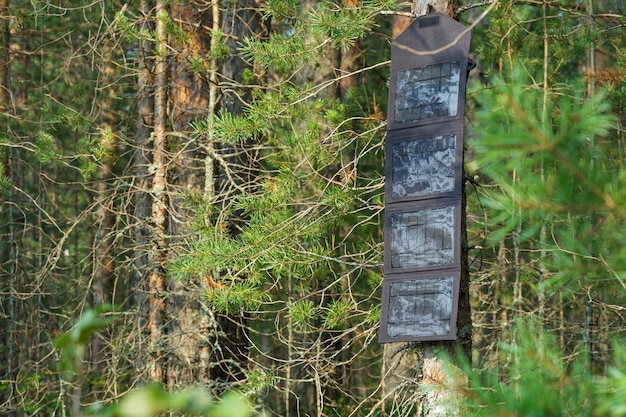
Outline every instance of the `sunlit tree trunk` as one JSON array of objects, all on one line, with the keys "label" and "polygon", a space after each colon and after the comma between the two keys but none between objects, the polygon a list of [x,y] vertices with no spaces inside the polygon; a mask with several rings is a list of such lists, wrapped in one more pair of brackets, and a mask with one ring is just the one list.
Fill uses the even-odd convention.
[{"label": "sunlit tree trunk", "polygon": [[[458,349],[470,358],[471,348],[471,314],[469,302],[469,278],[467,254],[465,195],[462,191],[461,236],[462,240],[461,273],[457,325],[457,342],[447,342],[391,343],[384,345],[383,360],[383,395],[387,412],[391,415],[417,415],[423,417],[444,417],[457,415],[458,405],[451,390],[454,380],[449,376],[444,362],[440,357],[440,352],[447,352],[450,357],[455,357]],[[416,17],[429,13],[441,13],[453,18],[456,2],[448,0],[415,0],[412,11]],[[394,19],[393,37],[398,37],[413,21],[405,16],[399,16]]]},{"label": "sunlit tree trunk", "polygon": [[[192,2],[174,1],[170,7],[170,17],[186,36],[180,40],[172,36],[169,45],[172,54],[168,69],[171,81],[169,99],[171,116],[171,129],[177,136],[170,138],[176,150],[168,170],[168,190],[170,197],[168,212],[170,219],[168,231],[172,239],[171,245],[184,245],[189,232],[189,221],[191,214],[184,200],[192,196],[201,196],[204,189],[204,159],[202,150],[197,141],[192,139],[193,121],[205,118],[208,105],[208,81],[206,77],[206,55],[210,50],[210,27],[213,16],[209,7],[200,7]],[[211,356],[210,341],[215,332],[211,314],[203,303],[202,280],[198,279],[170,280],[167,284],[168,295],[167,302],[168,330],[167,344],[168,356],[168,386],[175,387],[197,383],[208,384]],[[191,68],[194,62],[202,68]]]},{"label": "sunlit tree trunk", "polygon": [[[218,323],[203,299],[206,283],[215,283],[220,277],[197,277],[179,281],[167,276],[168,262],[177,251],[189,242],[192,214],[189,203],[203,197],[207,204],[225,205],[233,192],[232,181],[246,181],[248,173],[239,172],[246,164],[244,153],[233,145],[233,149],[216,149],[212,142],[194,136],[194,122],[213,117],[219,109],[233,113],[240,112],[248,94],[239,87],[243,70],[249,66],[239,55],[237,47],[246,36],[256,36],[262,25],[256,2],[212,3],[174,1],[157,3],[154,10],[143,7],[143,13],[156,23],[156,43],[152,51],[146,41],[142,42],[141,72],[139,78],[140,95],[136,163],[138,194],[136,212],[138,222],[136,266],[138,273],[135,299],[144,314],[149,350],[144,356],[148,362],[149,379],[161,381],[171,388],[197,383],[203,383],[220,388],[242,378],[247,356],[247,349],[238,318],[228,318]],[[231,52],[225,57],[214,54],[219,47],[218,31]],[[231,156],[223,156],[219,170],[213,157],[220,152]],[[230,169],[228,181],[222,179],[223,171]]]},{"label": "sunlit tree trunk", "polygon": [[158,0],[156,4],[156,43],[154,75],[154,121],[152,161],[153,176],[150,189],[152,196],[151,226],[148,286],[147,292],[148,298],[148,325],[150,351],[148,357],[148,376],[150,380],[158,382],[166,382],[166,335],[165,331],[166,319],[166,267],[168,244],[166,239],[167,227],[167,182],[166,175],[167,153],[167,60],[168,53],[167,36],[165,28],[166,23],[163,18],[167,11],[165,0]]}]

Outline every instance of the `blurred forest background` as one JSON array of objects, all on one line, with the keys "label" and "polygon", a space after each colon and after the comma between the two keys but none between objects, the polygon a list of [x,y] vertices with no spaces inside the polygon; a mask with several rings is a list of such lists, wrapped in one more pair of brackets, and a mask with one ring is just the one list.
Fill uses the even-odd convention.
[{"label": "blurred forest background", "polygon": [[[171,406],[183,414],[205,409],[194,393],[164,405],[157,398],[198,385],[216,398],[236,388],[256,411],[278,416],[389,416],[429,415],[420,404],[427,390],[417,362],[414,373],[388,383],[382,352],[412,350],[412,344],[383,346],[378,343],[383,249],[384,149],[391,39],[409,22],[413,5],[392,0],[194,0],[111,0],[0,0],[0,414],[10,416],[134,415],[115,405],[134,389],[155,382],[162,386],[131,402],[148,417]],[[473,28],[472,57],[477,63],[467,90],[465,180],[473,333],[472,357],[461,361],[466,383],[442,387],[463,400],[461,415],[623,416],[626,412],[626,237],[626,143],[624,133],[626,98],[626,23],[624,0],[477,0],[430,3]]]}]

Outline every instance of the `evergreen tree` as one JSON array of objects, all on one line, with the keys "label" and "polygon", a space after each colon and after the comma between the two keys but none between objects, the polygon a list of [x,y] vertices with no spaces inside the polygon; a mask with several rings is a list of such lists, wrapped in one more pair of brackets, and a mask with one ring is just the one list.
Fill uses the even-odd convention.
[{"label": "evergreen tree", "polygon": [[[356,79],[377,75],[374,70],[389,65],[378,57],[363,55],[360,67],[370,67],[353,73],[336,73],[354,68],[356,44],[368,42],[365,36],[374,26],[377,16],[388,4],[335,4],[284,2],[268,2],[264,7],[265,20],[272,30],[268,39],[244,38],[237,48],[254,67],[242,80],[252,93],[241,114],[222,111],[197,125],[197,134],[211,138],[218,153],[245,146],[256,150],[255,175],[218,211],[207,211],[205,203],[196,208],[198,215],[198,235],[189,241],[189,250],[172,267],[181,277],[200,276],[218,277],[206,294],[209,304],[241,325],[238,331],[251,344],[241,368],[245,389],[257,394],[260,402],[279,415],[334,413],[341,415],[362,403],[375,387],[375,379],[362,372],[374,358],[368,357],[377,319],[376,293],[380,276],[381,146],[384,125],[379,103],[385,103],[386,90],[351,88]],[[227,172],[237,172],[236,164],[222,167]],[[217,160],[222,164],[233,163],[224,156]],[[372,40],[371,46],[380,48],[379,40]]]},{"label": "evergreen tree", "polygon": [[[476,366],[485,366],[480,378],[475,371],[469,372],[473,387],[468,397],[481,406],[471,409],[479,415],[603,415],[596,400],[600,395],[595,389],[595,380],[621,360],[612,347],[624,324],[614,307],[623,304],[622,238],[614,235],[623,225],[622,190],[617,186],[622,168],[621,145],[624,136],[618,121],[624,116],[620,105],[624,77],[615,77],[623,68],[623,44],[618,34],[624,6],[613,2],[545,2],[537,4],[510,1],[497,4],[485,25],[479,25],[476,31],[482,42],[476,45],[481,73],[475,87],[472,138],[469,148],[474,158],[469,164],[477,191],[471,195],[475,210],[470,222],[475,226],[470,242],[475,248],[475,352]],[[534,389],[545,393],[539,402]]]}]

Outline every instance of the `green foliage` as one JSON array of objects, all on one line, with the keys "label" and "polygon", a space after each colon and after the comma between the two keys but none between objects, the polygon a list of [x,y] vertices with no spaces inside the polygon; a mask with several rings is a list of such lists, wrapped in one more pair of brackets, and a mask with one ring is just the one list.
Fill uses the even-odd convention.
[{"label": "green foliage", "polygon": [[230,49],[226,41],[224,34],[221,30],[213,30],[211,33],[211,41],[212,39],[211,48],[207,55],[207,58],[212,59],[218,60],[222,60],[230,56]]},{"label": "green foliage", "polygon": [[79,164],[78,168],[82,176],[85,181],[90,180],[96,174],[98,167],[104,164],[114,164],[116,159],[114,152],[115,144],[116,140],[113,131],[109,126],[100,131],[98,135],[89,135],[81,137],[74,150],[78,159]]},{"label": "green foliage", "polygon": [[39,163],[46,165],[51,164],[60,160],[60,155],[56,152],[54,144],[54,137],[50,134],[40,130],[37,140],[35,144],[35,155]]},{"label": "green foliage", "polygon": [[347,303],[340,300],[333,300],[326,308],[323,325],[327,329],[340,329],[344,327],[349,320],[349,315],[353,306]]},{"label": "green foliage", "polygon": [[468,378],[470,389],[466,396],[469,410],[473,416],[500,416],[504,415],[527,416],[592,416],[594,407],[593,381],[589,370],[586,352],[580,352],[575,360],[567,365],[562,358],[561,351],[554,337],[535,324],[516,323],[513,329],[515,336],[514,343],[501,345],[502,362],[508,365],[504,368],[492,368],[481,371],[472,370],[466,364],[464,369]]},{"label": "green foliage", "polygon": [[311,29],[314,33],[331,40],[336,47],[340,46],[345,48],[351,46],[369,32],[374,24],[374,16],[370,11],[363,8],[347,8],[341,5],[336,5],[329,2],[327,3],[320,3],[317,8],[313,10],[310,17]]},{"label": "green foliage", "polygon": [[[205,287],[203,303],[219,314],[251,317],[242,330],[253,347],[249,363],[236,363],[243,392],[276,405],[275,415],[298,414],[281,408],[283,397],[316,391],[321,413],[376,415],[363,404],[377,396],[380,346],[369,342],[380,319],[384,138],[391,17],[381,12],[405,7],[395,0],[302,2],[293,0],[267,0],[261,6],[266,22],[262,33],[239,37],[237,30],[249,24],[239,17],[256,12],[251,5],[239,15],[241,3],[231,0],[219,4],[230,30],[211,30],[212,46],[205,56],[188,57],[191,72],[205,78],[210,62],[231,56],[227,42],[236,41],[248,67],[242,74],[226,74],[214,85],[222,111],[194,124],[194,142],[171,134],[166,156],[171,225],[185,224],[192,209],[194,230],[184,229],[185,237],[171,236],[172,250],[165,258],[168,276]],[[541,311],[541,318],[562,331],[560,343],[536,329],[508,331],[505,323],[478,323],[476,342],[495,347],[494,339],[515,339],[502,345],[499,371],[476,373],[476,413],[584,414],[591,410],[614,416],[623,414],[625,360],[617,360],[605,377],[591,378],[583,350],[575,348],[584,319],[581,307],[589,299],[592,319],[612,330],[594,331],[594,337],[623,328],[619,308],[625,303],[622,281],[625,276],[623,135],[611,113],[625,109],[622,39],[614,34],[625,22],[612,11],[587,12],[580,1],[540,2],[504,0],[474,32],[474,50],[483,79],[493,80],[466,114],[475,123],[471,165],[483,183],[480,209],[470,206],[470,218],[487,236],[484,267],[472,283],[489,282],[471,293],[484,302],[476,316],[501,318]],[[77,311],[86,311],[70,332],[56,339],[64,370],[74,388],[89,387],[90,395],[76,395],[77,402],[104,401],[89,411],[94,415],[147,416],[162,414],[233,415],[242,402],[222,407],[203,388],[171,393],[158,386],[145,386],[109,406],[102,405],[136,383],[137,351],[151,351],[127,342],[144,329],[110,329],[121,339],[102,340],[109,369],[100,376],[87,375],[86,342],[109,323],[104,311],[84,309],[99,256],[96,252],[111,238],[115,269],[115,299],[144,308],[143,292],[133,293],[145,247],[150,247],[151,221],[140,205],[150,198],[150,176],[142,178],[153,144],[134,141],[137,126],[153,126],[149,116],[137,123],[137,97],[153,94],[154,54],[175,54],[191,38],[167,12],[156,17],[165,24],[167,39],[155,39],[153,2],[126,2],[122,11],[107,2],[78,1],[71,4],[36,0],[10,3],[11,91],[16,112],[6,125],[9,166],[0,166],[0,192],[11,190],[10,210],[0,207],[5,271],[2,306],[10,336],[24,335],[35,349],[15,348],[11,362],[0,369],[16,385],[27,414],[56,414],[59,410],[40,410],[63,396],[52,388],[61,380],[63,389],[71,384],[46,366],[45,338]],[[184,176],[195,176],[201,183],[203,158],[216,168],[216,193],[204,198],[194,185],[180,192]],[[606,53],[607,72],[581,74],[593,42]],[[102,163],[114,166],[108,195],[96,195],[93,179]],[[177,164],[197,144],[212,146],[193,153],[198,172]],[[354,71],[357,86],[345,91],[337,76]],[[94,214],[101,208],[115,215],[113,230]],[[226,110],[235,95],[245,110],[235,115]],[[181,2],[190,12],[207,13],[198,2]],[[286,341],[268,352],[260,351],[271,340]],[[608,92],[592,96],[591,81]],[[136,75],[145,73],[149,85],[138,85]],[[157,41],[170,44],[163,50],[150,50]],[[463,16],[473,20],[479,2]],[[37,372],[19,366],[36,363]],[[580,360],[565,363],[566,354]],[[128,314],[128,322],[143,322]]]},{"label": "green foliage", "polygon": [[209,289],[206,293],[206,299],[217,312],[229,315],[237,315],[243,313],[254,313],[259,311],[263,303],[269,299],[269,294],[256,287],[253,283],[247,281],[230,284],[223,288],[215,288]]},{"label": "green foliage", "polygon": [[134,42],[139,39],[146,41],[154,41],[156,38],[155,33],[145,29],[141,29],[137,27],[137,25],[130,21],[127,16],[121,13],[122,12],[117,12],[115,16],[115,29],[120,32],[125,39],[130,42]]},{"label": "green foliage", "polygon": [[[512,232],[520,230],[519,242],[539,241],[541,230],[549,229],[551,238],[542,240],[541,247],[551,254],[545,261],[557,272],[543,284],[556,290],[577,280],[576,285],[585,285],[595,276],[605,274],[607,264],[602,260],[602,254],[612,252],[616,255],[607,265],[616,272],[622,270],[619,266],[624,260],[619,237],[613,233],[626,221],[626,213],[623,209],[626,199],[626,194],[619,184],[625,174],[623,168],[611,155],[610,138],[615,121],[605,95],[601,93],[585,99],[575,92],[580,89],[573,83],[569,91],[563,90],[556,95],[546,93],[531,86],[530,80],[520,71],[516,71],[509,81],[494,79],[494,87],[483,94],[479,100],[480,109],[475,116],[475,123],[479,128],[480,139],[470,143],[476,154],[475,165],[498,187],[482,202],[489,211],[489,222],[494,231],[489,238],[496,243]],[[580,280],[580,275],[585,275],[587,280]]]},{"label": "green foliage", "polygon": [[243,396],[233,391],[227,393],[218,401],[213,399],[211,393],[201,387],[189,388],[173,393],[167,391],[158,385],[149,385],[126,394],[117,404],[105,407],[99,405],[89,409],[87,415],[95,417],[157,417],[167,412],[171,415],[200,416],[209,417],[250,417],[253,413],[251,406]]},{"label": "green foliage", "polygon": [[501,368],[496,367],[479,370],[473,369],[463,360],[463,366],[469,389],[465,392],[464,399],[468,415],[485,417],[492,416],[623,416],[626,409],[626,377],[623,371],[626,360],[626,351],[622,344],[615,342],[613,352],[613,361],[606,376],[596,376],[591,372],[590,355],[581,345],[569,359],[565,359],[554,335],[546,331],[535,322],[517,321],[511,329],[515,336],[511,344],[500,343],[501,362],[507,365]]},{"label": "green foliage", "polygon": [[[248,334],[253,344],[261,347],[269,339],[288,340],[289,346],[279,346],[252,359],[257,365],[244,387],[265,401],[276,390],[293,391],[282,377],[284,369],[297,369],[302,365],[292,362],[300,346],[320,345],[317,361],[328,363],[330,370],[339,356],[351,355],[356,348],[365,354],[350,360],[367,366],[372,360],[371,331],[381,319],[376,293],[380,286],[381,226],[378,216],[382,203],[381,156],[378,152],[384,131],[378,96],[386,98],[387,90],[373,92],[361,87],[339,92],[334,58],[346,47],[370,34],[376,23],[376,5],[364,1],[361,7],[347,8],[329,3],[316,3],[312,8],[299,2],[270,0],[263,5],[264,18],[271,19],[272,30],[268,37],[247,37],[240,42],[239,51],[254,66],[245,75],[244,82],[254,84],[249,100],[239,115],[223,111],[195,124],[197,140],[213,143],[217,153],[242,146],[258,151],[254,164],[255,177],[224,204],[219,214],[199,208],[199,235],[190,239],[190,250],[176,258],[172,268],[179,277],[210,276],[225,287],[207,290],[207,302],[218,312],[224,314],[254,313]],[[302,362],[306,379],[318,378],[328,391],[339,384],[327,371],[318,371],[318,376],[309,375],[308,362]],[[324,342],[329,336],[337,340],[351,339],[339,351]],[[386,44],[383,53],[370,56],[374,63],[388,55]],[[356,401],[347,398],[341,408],[348,410]],[[277,414],[285,414],[279,401],[273,410]],[[388,69],[381,66],[382,78]]]},{"label": "green foliage", "polygon": [[61,351],[61,368],[71,373],[78,371],[78,364],[82,359],[86,351],[87,345],[89,340],[94,333],[108,326],[112,323],[112,318],[108,317],[103,317],[102,314],[112,311],[112,306],[105,304],[93,309],[86,310],[73,327],[71,331],[62,334],[55,339],[54,346]]},{"label": "green foliage", "polygon": [[7,176],[5,174],[5,169],[4,165],[0,162],[0,196],[8,196],[12,185],[11,179]]},{"label": "green foliage", "polygon": [[272,389],[278,385],[278,379],[261,368],[259,368],[246,372],[246,378],[244,383],[240,390],[248,399],[252,396],[261,394],[268,389]]},{"label": "green foliage", "polygon": [[369,326],[374,326],[380,324],[381,314],[380,306],[372,306],[366,313],[366,318],[365,323]]},{"label": "green foliage", "polygon": [[292,19],[296,15],[298,10],[300,7],[300,0],[269,0],[264,2],[261,9],[266,19],[274,18],[278,21]]},{"label": "green foliage", "polygon": [[[227,392],[220,400],[215,400],[209,391],[201,387],[191,387],[175,392],[169,392],[159,385],[151,384],[132,391],[113,404],[105,405],[99,402],[83,410],[87,416],[100,417],[155,417],[167,412],[177,415],[187,415],[213,417],[248,417],[253,415],[253,409],[244,396],[234,391]],[[54,343],[56,348],[61,350],[61,367],[72,374],[78,372],[89,341],[94,333],[112,324],[112,319],[101,315],[111,311],[112,307],[108,305],[102,305],[97,308],[86,310],[74,325],[72,330],[57,337]],[[29,384],[36,383],[37,374]]]},{"label": "green foliage", "polygon": [[58,407],[59,400],[59,396],[57,392],[44,388],[46,384],[46,371],[29,374],[23,373],[18,375],[17,381],[0,385],[0,394],[4,391],[5,395],[11,393],[15,386],[19,387],[21,393],[42,393],[37,397],[33,397],[29,396],[25,398],[21,406],[21,411],[28,415],[35,415],[43,409]]},{"label": "green foliage", "polygon": [[[66,130],[75,132],[83,131],[90,127],[91,122],[90,118],[71,108],[54,102],[45,102],[44,106],[42,110],[47,120],[51,125],[53,130],[60,132]],[[73,102],[80,101],[85,95],[90,93],[87,86],[82,85],[71,89],[71,97]],[[65,90],[70,87],[63,83],[58,83],[57,88]]]},{"label": "green foliage", "polygon": [[267,126],[263,124],[257,123],[249,117],[241,116],[237,116],[222,110],[219,114],[209,119],[200,120],[193,123],[195,134],[200,137],[208,137],[213,139],[222,143],[240,143],[258,137]]},{"label": "green foliage", "polygon": [[81,174],[82,178],[86,181],[92,178],[96,171],[98,166],[94,161],[86,160],[81,164],[80,169]]},{"label": "green foliage", "polygon": [[610,365],[606,376],[596,378],[596,384],[598,391],[596,405],[597,403],[597,409],[600,415],[614,417],[626,415],[626,349],[622,340],[614,342],[612,349],[614,362]]},{"label": "green foliage", "polygon": [[[352,177],[347,175],[354,173],[347,172],[343,172],[340,181],[344,182],[345,186],[330,186],[325,189],[321,197],[322,201],[329,206],[330,209],[338,216],[344,216],[352,213],[355,207],[355,198],[354,194],[348,186],[352,180]],[[344,171],[349,171],[351,167],[345,168],[344,166]]]},{"label": "green foliage", "polygon": [[304,299],[298,301],[289,303],[287,316],[290,320],[290,324],[296,329],[300,331],[305,332],[313,330],[313,323],[319,312],[319,308],[310,300]]},{"label": "green foliage", "polygon": [[612,111],[617,114],[621,114],[626,107],[626,77],[623,76],[626,72],[626,57],[621,56],[615,64],[615,66],[604,70],[600,77],[595,76],[599,80],[601,80],[605,83],[612,108]]},{"label": "green foliage", "polygon": [[157,14],[157,19],[163,23],[165,27],[165,33],[169,36],[171,41],[178,43],[184,44],[190,40],[190,36],[181,26],[176,23],[166,11],[160,11],[158,15]]},{"label": "green foliage", "polygon": [[247,37],[240,47],[240,51],[245,58],[253,60],[265,70],[274,70],[281,74],[286,74],[294,70],[299,66],[313,59],[315,51],[306,44],[306,39],[303,35],[301,28],[292,28],[286,34],[274,33],[271,37],[269,41]]},{"label": "green foliage", "polygon": [[[618,382],[609,378],[603,365],[612,361],[619,363],[619,354],[611,356],[609,328],[621,333],[623,319],[612,320],[613,306],[624,304],[625,248],[621,235],[626,219],[622,181],[624,175],[623,130],[619,127],[624,108],[618,104],[623,77],[618,77],[624,43],[609,35],[612,31],[592,14],[606,9],[607,3],[587,3],[581,10],[580,3],[569,1],[536,3],[511,0],[498,2],[484,22],[473,31],[473,50],[478,54],[480,86],[470,96],[467,167],[479,182],[472,188],[467,181],[469,238],[481,249],[472,266],[474,340],[474,357],[483,362],[487,369],[469,372],[471,411],[477,416],[608,415],[612,406],[598,387],[606,383],[606,392],[618,392]],[[515,326],[509,326],[511,318],[521,318]],[[608,50],[612,58],[600,58]]]},{"label": "green foliage", "polygon": [[[529,86],[529,80],[520,71],[507,83],[495,80],[494,85],[479,103],[484,110],[476,112],[475,120],[481,127],[481,140],[472,144],[478,156],[477,162],[483,172],[503,186],[503,199],[526,209],[552,208],[556,211],[586,211],[590,208],[613,210],[617,202],[596,185],[605,183],[611,178],[606,170],[593,170],[591,166],[605,163],[606,156],[602,148],[594,145],[595,138],[606,136],[616,120],[608,111],[609,107],[603,95],[598,95],[584,101],[580,96],[559,95],[555,103],[553,97],[545,98],[543,92]],[[514,170],[525,181],[508,184],[508,179]],[[512,230],[513,226],[509,225],[504,231]],[[522,220],[517,216],[514,221]]]}]

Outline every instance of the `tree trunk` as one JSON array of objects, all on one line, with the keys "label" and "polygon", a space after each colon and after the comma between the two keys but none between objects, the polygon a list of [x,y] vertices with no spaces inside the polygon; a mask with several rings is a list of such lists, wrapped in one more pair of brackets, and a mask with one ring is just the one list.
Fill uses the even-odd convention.
[{"label": "tree trunk", "polygon": [[[154,126],[154,102],[153,49],[151,41],[141,39],[139,44],[138,65],[138,107],[135,143],[134,164],[135,174],[134,197],[134,216],[135,222],[134,245],[135,249],[134,266],[135,271],[131,288],[133,296],[133,303],[137,312],[137,332],[135,346],[140,369],[146,369],[148,357],[145,340],[148,336],[147,331],[147,320],[149,313],[147,306],[147,290],[150,237],[149,221],[152,203],[152,197],[149,192],[150,184],[149,168],[151,163],[152,143],[151,138]],[[142,17],[140,19],[139,30],[148,31],[154,30],[153,20],[151,15],[150,6],[147,1],[142,1],[140,8]]]},{"label": "tree trunk", "polygon": [[[255,36],[261,29],[261,16],[254,0],[223,4],[233,9],[223,10],[217,1],[210,8],[198,2],[157,2],[155,10],[142,9],[156,21],[156,47],[153,53],[144,42],[142,46],[142,71],[139,78],[140,95],[136,161],[139,190],[136,212],[139,222],[149,218],[151,228],[138,228],[136,300],[144,314],[150,350],[146,356],[149,379],[163,382],[171,388],[198,383],[211,384],[219,391],[224,386],[241,379],[243,366],[246,362],[247,349],[238,318],[227,318],[218,325],[209,307],[202,302],[206,276],[180,281],[166,279],[167,262],[178,246],[184,246],[191,231],[190,218],[192,213],[187,204],[189,197],[207,199],[207,204],[225,204],[232,195],[232,180],[246,182],[250,174],[245,168],[240,172],[233,168],[228,180],[220,180],[212,156],[219,151],[211,141],[193,137],[193,122],[213,116],[221,103],[221,109],[234,113],[240,111],[247,94],[238,89],[243,70],[249,66],[238,54],[237,47],[245,36]],[[211,36],[211,31],[223,33],[231,53],[222,64],[211,54],[218,38]],[[234,146],[226,151],[233,159],[225,157],[220,162],[240,167],[247,167],[245,152]],[[150,57],[156,60],[152,72]],[[142,193],[143,189],[150,189],[150,194]],[[149,94],[152,85],[155,95]],[[147,294],[145,301],[142,296],[143,291]]]},{"label": "tree trunk", "polygon": [[[467,257],[465,194],[462,190],[461,236],[462,240],[461,271],[457,324],[457,340],[453,342],[388,343],[383,346],[383,396],[387,413],[392,416],[404,416],[415,415],[423,417],[446,417],[458,415],[458,405],[451,387],[455,384],[454,376],[449,375],[444,362],[439,355],[444,352],[452,359],[461,351],[470,359],[472,335],[471,315],[469,299],[469,275]],[[413,11],[416,16],[434,12],[441,13],[453,18],[455,6],[454,1],[442,0],[415,0]],[[394,21],[393,36],[396,37],[412,23],[409,18],[397,16]]]},{"label": "tree trunk", "polygon": [[430,13],[440,13],[452,18],[456,18],[456,14],[455,10],[458,5],[458,1],[452,0],[414,0],[414,13],[416,17],[424,15]]},{"label": "tree trunk", "polygon": [[168,52],[167,37],[165,29],[166,22],[160,17],[166,13],[166,0],[157,0],[156,7],[156,49],[154,111],[153,152],[152,168],[154,172],[151,185],[152,201],[152,210],[151,214],[152,228],[150,251],[148,285],[148,325],[150,353],[148,357],[148,376],[150,380],[157,382],[167,382],[164,344],[166,343],[165,336],[166,310],[165,306],[166,288],[166,265],[168,246],[166,238],[167,228],[166,155],[167,115],[166,103],[167,85],[167,58]]},{"label": "tree trunk", "polygon": [[[169,210],[170,216],[169,233],[172,238],[171,245],[183,245],[190,231],[188,223],[191,213],[185,206],[185,197],[192,195],[201,196],[204,189],[204,157],[197,141],[191,139],[193,122],[206,116],[208,105],[208,84],[204,71],[200,72],[191,67],[192,62],[204,62],[210,47],[210,29],[212,16],[210,10],[203,11],[192,3],[175,1],[170,5],[170,17],[186,35],[184,39],[170,41],[172,53],[169,69],[171,83],[169,99],[171,111],[172,131],[178,134],[171,142],[176,142],[178,151],[172,160],[168,175],[168,183],[170,199]],[[172,388],[197,383],[208,384],[211,355],[210,348],[210,339],[215,333],[212,316],[203,303],[202,285],[199,279],[171,280],[168,284],[167,315],[168,319],[168,386]]]}]

